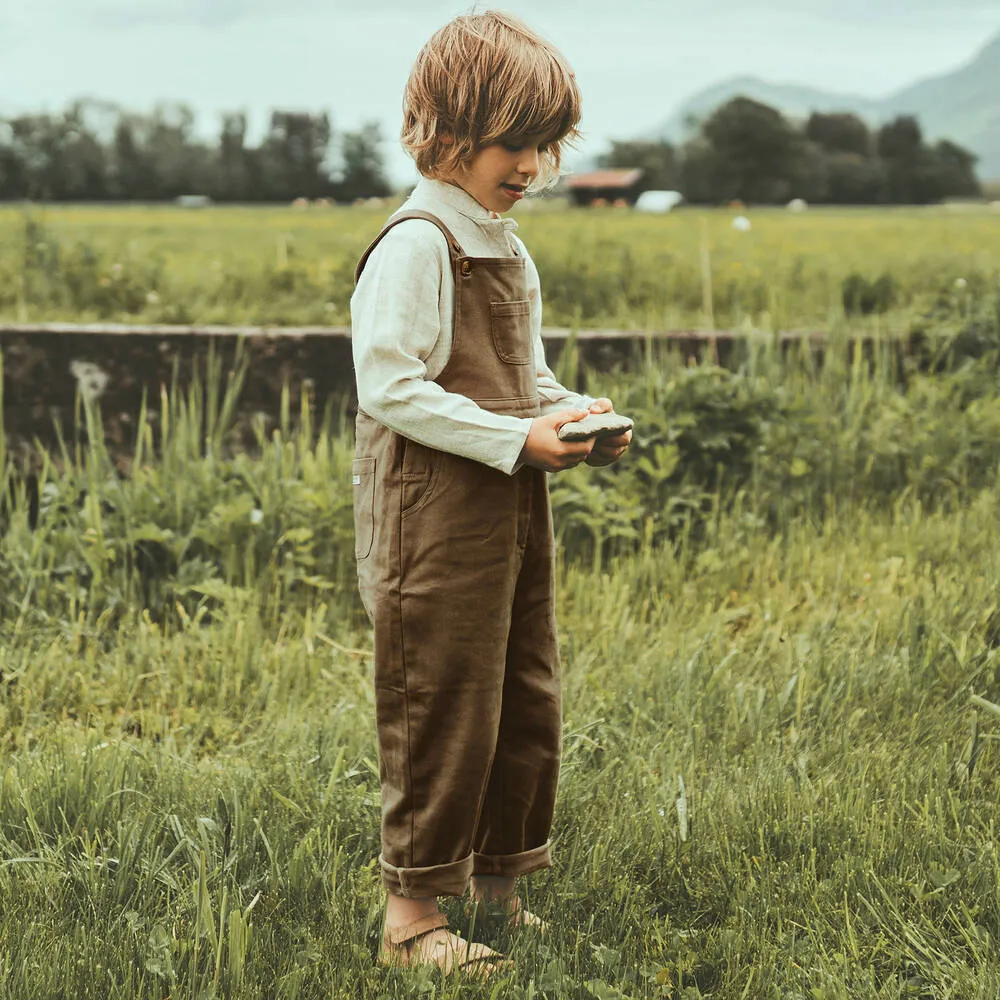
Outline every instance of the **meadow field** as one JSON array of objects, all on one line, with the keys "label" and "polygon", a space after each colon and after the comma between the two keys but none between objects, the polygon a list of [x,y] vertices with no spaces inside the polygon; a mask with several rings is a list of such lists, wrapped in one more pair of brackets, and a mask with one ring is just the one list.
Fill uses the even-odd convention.
[{"label": "meadow field", "polygon": [[[379,969],[378,791],[369,628],[355,593],[350,471],[353,432],[345,407],[324,422],[275,402],[281,420],[246,453],[228,447],[243,368],[228,376],[212,358],[196,383],[165,393],[137,416],[133,474],[123,479],[100,442],[100,408],[80,404],[93,443],[48,454],[31,484],[0,444],[0,999],[487,998],[494,1000],[903,1000],[993,1000],[1000,995],[1000,518],[1000,217],[933,211],[754,213],[751,233],[734,233],[726,211],[652,219],[617,213],[526,213],[521,230],[538,261],[554,324],[705,325],[700,264],[703,225],[711,244],[716,323],[823,327],[831,337],[822,365],[806,347],[783,353],[761,340],[735,372],[681,358],[654,343],[614,372],[588,371],[580,388],[608,395],[637,421],[633,450],[617,467],[553,475],[565,725],[553,868],[525,884],[530,905],[552,924],[547,937],[503,935],[514,969],[489,985]],[[196,321],[342,322],[351,258],[379,225],[372,211],[58,209],[32,216],[46,249],[26,251],[24,216],[0,209],[1,318],[160,319],[175,307]],[[134,279],[146,302],[133,313],[59,286],[88,261],[98,290]],[[863,351],[851,333],[920,329],[932,335],[920,352],[901,357],[890,342]],[[843,306],[844,283],[853,274],[894,294],[867,314]],[[727,273],[740,288],[762,287],[761,309],[723,304]],[[287,270],[309,276],[280,295],[259,282]],[[446,904],[456,926],[478,938],[458,901]],[[243,276],[225,303],[219,274]]]},{"label": "meadow field", "polygon": [[[661,218],[612,209],[567,211],[539,201],[519,217],[522,234],[542,274],[547,324],[651,329],[694,328],[826,329],[843,325],[845,296],[856,299],[845,281],[879,286],[873,297],[852,307],[853,320],[882,328],[904,326],[940,306],[960,308],[986,290],[1000,267],[1000,214],[984,205],[906,209],[813,209],[798,216],[779,209],[751,210],[752,231],[736,232],[730,222],[739,211],[684,210]],[[0,318],[28,322],[48,320],[247,324],[346,324],[356,260],[392,207],[311,209],[223,207],[184,211],[173,207],[125,206],[30,207],[0,206]],[[711,310],[706,303],[706,279],[711,279]]]}]

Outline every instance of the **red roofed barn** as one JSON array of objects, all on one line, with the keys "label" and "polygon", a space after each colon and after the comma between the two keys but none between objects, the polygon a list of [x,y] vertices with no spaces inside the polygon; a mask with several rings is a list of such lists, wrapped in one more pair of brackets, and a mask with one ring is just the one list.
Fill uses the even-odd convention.
[{"label": "red roofed barn", "polygon": [[613,205],[634,205],[641,191],[641,182],[644,172],[640,167],[628,169],[605,169],[569,176],[567,186],[574,203],[579,206],[608,204]]}]

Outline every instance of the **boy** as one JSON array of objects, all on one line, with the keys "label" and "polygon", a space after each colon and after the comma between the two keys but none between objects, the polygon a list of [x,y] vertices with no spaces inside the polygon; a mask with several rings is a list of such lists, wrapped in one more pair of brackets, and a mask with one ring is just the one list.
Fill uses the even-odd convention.
[{"label": "boy", "polygon": [[[490,971],[499,955],[450,933],[436,897],[463,894],[471,879],[472,899],[497,901],[515,926],[542,925],[514,893],[514,878],[549,865],[549,837],[560,754],[560,697],[554,613],[554,551],[546,472],[616,461],[628,446],[631,434],[574,442],[559,440],[559,427],[588,415],[579,395],[561,387],[543,361],[539,277],[511,221],[499,217],[521,200],[528,186],[557,172],[563,144],[576,136],[580,112],[577,84],[562,55],[512,16],[489,12],[458,17],[435,34],[420,53],[405,89],[402,140],[423,175],[414,192],[361,259],[351,308],[359,406],[353,479],[359,586],[375,632],[375,679],[382,801],[382,872],[388,898],[380,961]],[[604,398],[589,406],[594,413],[613,410]]]}]

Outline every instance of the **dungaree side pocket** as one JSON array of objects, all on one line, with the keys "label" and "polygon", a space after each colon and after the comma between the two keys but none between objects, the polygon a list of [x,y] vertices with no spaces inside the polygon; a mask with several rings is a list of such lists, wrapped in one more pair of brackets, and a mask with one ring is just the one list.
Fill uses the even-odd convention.
[{"label": "dungaree side pocket", "polygon": [[355,555],[358,560],[366,559],[372,551],[374,536],[375,469],[376,459],[372,457],[353,459],[352,466],[353,500],[355,535]]},{"label": "dungaree side pocket", "polygon": [[530,323],[530,304],[528,300],[515,300],[513,301],[490,301],[491,336],[497,355],[504,363],[521,365],[532,363],[532,349]]},{"label": "dungaree side pocket", "polygon": [[401,466],[402,499],[401,504],[401,515],[405,517],[422,506],[429,497],[436,474],[438,464],[435,459],[434,450],[410,439],[402,438],[403,450]]}]

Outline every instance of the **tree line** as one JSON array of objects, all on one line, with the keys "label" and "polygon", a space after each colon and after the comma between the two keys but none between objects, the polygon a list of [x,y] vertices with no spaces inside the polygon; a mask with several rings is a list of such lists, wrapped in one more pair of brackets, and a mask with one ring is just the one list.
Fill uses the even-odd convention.
[{"label": "tree line", "polygon": [[690,203],[715,204],[738,200],[748,203],[783,204],[796,197],[815,203],[875,205],[882,204],[926,204],[952,197],[976,197],[982,193],[975,171],[976,155],[947,139],[931,145],[925,142],[918,120],[911,116],[900,116],[874,130],[853,113],[814,113],[800,125],[789,121],[778,109],[741,96],[723,104],[697,126],[695,135],[678,147],[668,142],[616,141],[601,159],[602,167],[643,167],[643,189],[679,189]]},{"label": "tree line", "polygon": [[378,125],[372,124],[335,135],[328,113],[272,111],[266,133],[256,146],[248,142],[248,119],[242,111],[224,114],[216,142],[209,142],[195,136],[195,112],[185,104],[160,104],[149,114],[137,113],[107,102],[77,101],[61,112],[0,118],[0,199],[67,201],[163,200],[191,194],[206,195],[219,202],[287,202],[299,197],[349,201],[392,193],[385,172]]},{"label": "tree line", "polygon": [[[385,170],[379,126],[371,123],[358,130],[335,133],[327,112],[273,111],[265,134],[255,146],[248,141],[248,119],[242,111],[224,114],[216,141],[207,141],[195,135],[195,113],[185,104],[162,104],[146,115],[105,102],[77,100],[62,112],[0,118],[0,200],[96,201],[169,199],[199,193],[220,202],[287,202],[299,197],[347,202],[392,193]],[[915,118],[904,115],[873,130],[854,113],[815,113],[802,123],[792,123],[779,110],[740,96],[713,111],[687,142],[615,141],[600,160],[602,166],[644,168],[643,188],[680,190],[689,202],[709,204],[739,200],[749,203],[783,203],[797,197],[815,203],[864,204],[920,204],[981,194],[973,153],[947,140],[928,145]]]}]

